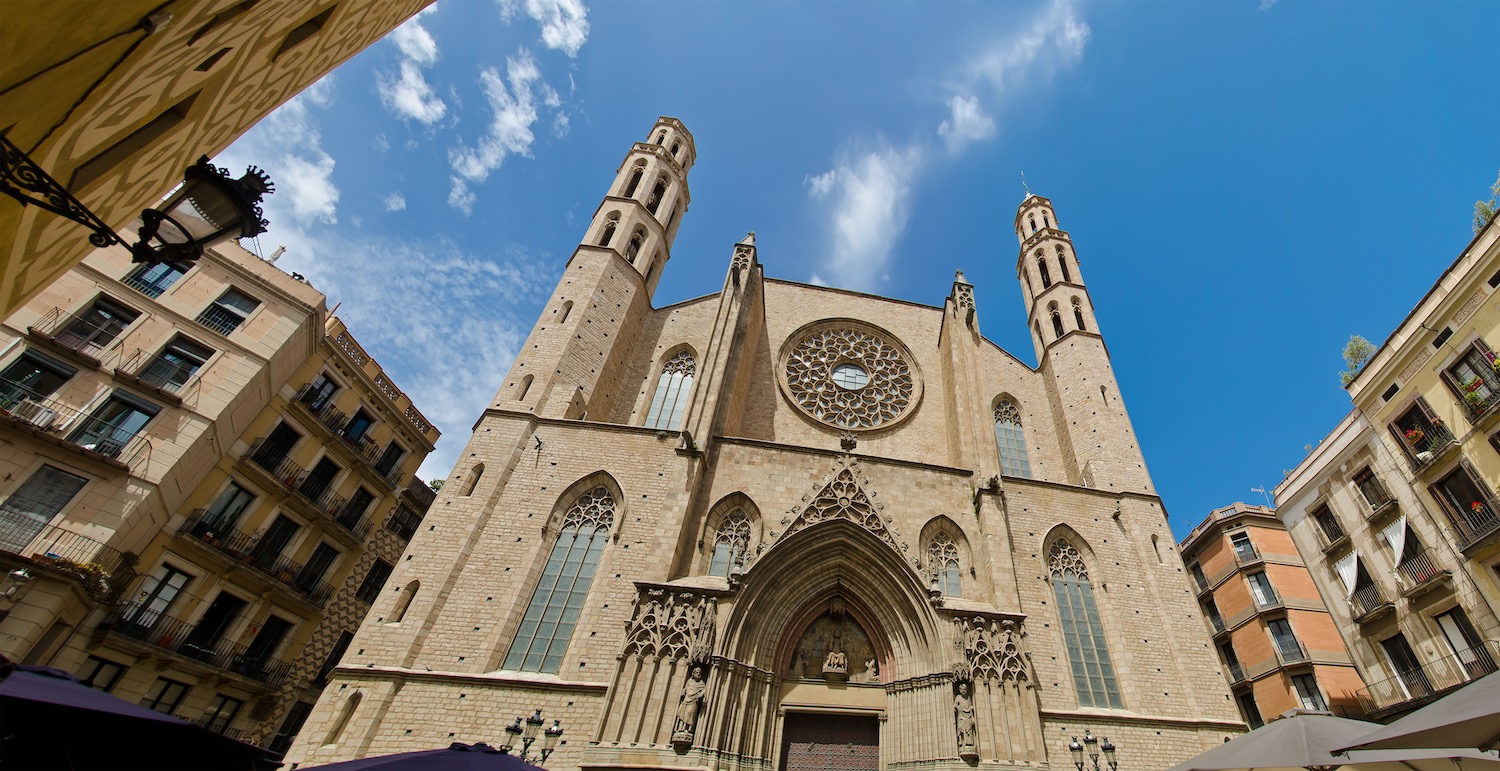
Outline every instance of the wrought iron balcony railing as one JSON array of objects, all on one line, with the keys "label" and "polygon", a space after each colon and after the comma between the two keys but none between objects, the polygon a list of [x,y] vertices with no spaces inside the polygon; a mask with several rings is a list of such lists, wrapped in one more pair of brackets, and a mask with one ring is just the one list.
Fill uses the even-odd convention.
[{"label": "wrought iron balcony railing", "polygon": [[264,438],[255,440],[245,456],[250,460],[288,487],[294,489],[302,483],[305,473],[301,466],[292,461],[281,449],[265,444]]},{"label": "wrought iron balcony railing", "polygon": [[207,307],[195,318],[198,323],[222,335],[228,336],[244,321],[244,317],[223,308],[215,304]]},{"label": "wrought iron balcony railing", "polygon": [[1413,553],[1404,554],[1402,562],[1396,568],[1397,575],[1405,591],[1409,592],[1430,582],[1449,576],[1449,571],[1440,568],[1434,560],[1432,551],[1425,546]]},{"label": "wrought iron balcony railing", "polygon": [[135,575],[131,566],[125,562],[123,553],[97,540],[63,528],[38,523],[24,512],[11,511],[8,502],[0,505],[0,551],[27,559],[36,564],[62,571],[78,579],[87,593],[97,601],[112,602]]},{"label": "wrought iron balcony railing", "polygon": [[52,435],[80,448],[124,464],[133,471],[139,472],[150,456],[150,443],[143,435],[126,431],[111,423],[92,416],[49,396],[45,396],[13,381],[0,378],[0,416]]},{"label": "wrought iron balcony railing", "polygon": [[1251,544],[1244,544],[1242,545],[1236,545],[1233,550],[1237,564],[1242,567],[1263,561],[1263,557],[1255,547]]},{"label": "wrought iron balcony railing", "polygon": [[1415,669],[1399,672],[1396,676],[1371,684],[1355,693],[1366,713],[1373,714],[1413,702],[1428,701],[1449,690],[1496,671],[1496,661],[1500,659],[1500,642],[1490,640],[1472,648],[1420,665]]},{"label": "wrought iron balcony railing", "polygon": [[1413,472],[1419,472],[1431,466],[1444,457],[1450,449],[1457,446],[1455,437],[1445,425],[1438,424],[1419,429],[1420,435],[1407,435],[1406,441],[1409,449],[1408,460]]},{"label": "wrought iron balcony railing", "polygon": [[1275,649],[1278,661],[1284,665],[1296,664],[1308,661],[1309,657],[1304,647],[1295,639],[1280,638],[1275,640]]},{"label": "wrought iron balcony railing", "polygon": [[146,385],[174,394],[180,394],[201,366],[165,358],[160,355],[150,355],[141,349],[137,350],[118,368],[128,373]]},{"label": "wrought iron balcony railing", "polygon": [[1487,500],[1470,503],[1467,507],[1457,507],[1459,516],[1452,519],[1458,538],[1458,545],[1461,550],[1467,550],[1483,539],[1500,530],[1500,517]]},{"label": "wrought iron balcony railing", "polygon": [[1227,669],[1232,683],[1237,683],[1246,679],[1246,675],[1241,665],[1237,663],[1229,663]]},{"label": "wrought iron balcony railing", "polygon": [[1378,586],[1372,583],[1356,589],[1349,597],[1349,601],[1353,618],[1357,621],[1367,620],[1385,610],[1393,609],[1392,602],[1385,597]]},{"label": "wrought iron balcony railing", "polygon": [[284,681],[291,667],[290,663],[249,650],[246,646],[222,640],[218,631],[197,627],[182,620],[161,614],[137,603],[123,603],[114,607],[99,625],[101,631],[122,635],[178,654],[187,658],[276,687]]},{"label": "wrought iron balcony railing", "polygon": [[184,522],[179,531],[195,538],[229,557],[252,567],[267,576],[272,577],[321,607],[331,595],[334,588],[320,577],[307,575],[307,566],[263,546],[261,540],[236,529],[219,525],[219,515],[206,509],[196,509]]},{"label": "wrought iron balcony railing", "polygon": [[112,345],[125,325],[115,317],[84,318],[55,307],[36,322],[28,326],[29,331],[51,341],[57,345],[91,359],[95,364]]}]

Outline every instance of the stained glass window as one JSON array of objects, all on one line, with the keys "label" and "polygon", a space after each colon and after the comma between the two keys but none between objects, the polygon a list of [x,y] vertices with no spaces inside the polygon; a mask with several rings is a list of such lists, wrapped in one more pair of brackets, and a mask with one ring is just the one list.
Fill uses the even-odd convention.
[{"label": "stained glass window", "polygon": [[932,580],[945,596],[956,597],[962,596],[959,552],[956,544],[948,534],[940,530],[928,544],[928,559]]},{"label": "stained glass window", "polygon": [[748,518],[742,509],[736,508],[724,516],[717,529],[712,560],[709,574],[727,577],[734,566],[742,565],[748,545],[750,531]]},{"label": "stained glass window", "polygon": [[1025,441],[1025,437],[1019,412],[1014,403],[1008,400],[1003,400],[994,408],[994,420],[997,443],[1000,457],[1002,474],[1027,478],[1031,476]]},{"label": "stained glass window", "polygon": [[674,430],[680,427],[682,417],[688,403],[695,371],[695,360],[690,352],[682,351],[670,358],[663,367],[655,394],[645,423],[645,427]]},{"label": "stained glass window", "polygon": [[1053,541],[1049,555],[1049,567],[1055,599],[1080,706],[1119,708],[1123,706],[1107,646],[1106,638],[1084,562],[1078,550],[1064,538]]}]

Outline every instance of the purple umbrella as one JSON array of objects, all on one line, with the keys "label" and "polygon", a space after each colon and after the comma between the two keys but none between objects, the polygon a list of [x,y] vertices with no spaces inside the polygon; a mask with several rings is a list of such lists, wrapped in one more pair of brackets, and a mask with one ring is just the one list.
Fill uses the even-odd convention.
[{"label": "purple umbrella", "polygon": [[22,667],[0,682],[0,714],[5,718],[0,737],[0,754],[7,767],[35,769],[253,769],[275,767],[266,750],[213,733],[187,721],[146,708],[84,685],[60,670],[38,667]]},{"label": "purple umbrella", "polygon": [[525,763],[518,758],[481,743],[471,745],[455,742],[447,748],[370,757],[318,766],[303,767],[304,771],[509,771],[513,770],[540,771],[539,767]]}]

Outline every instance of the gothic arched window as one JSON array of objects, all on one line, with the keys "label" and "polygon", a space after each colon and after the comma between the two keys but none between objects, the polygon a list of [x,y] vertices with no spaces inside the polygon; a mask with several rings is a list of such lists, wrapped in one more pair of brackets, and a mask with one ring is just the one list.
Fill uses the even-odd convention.
[{"label": "gothic arched window", "polygon": [[638,255],[646,237],[645,229],[641,227],[637,227],[631,237],[624,256],[629,261],[633,263]]},{"label": "gothic arched window", "polygon": [[1078,549],[1062,537],[1051,544],[1048,561],[1054,596],[1080,707],[1123,708],[1122,702],[1086,566]]},{"label": "gothic arched window", "polygon": [[1037,230],[1036,222],[1034,216],[1028,218],[1031,233],[1034,234]]},{"label": "gothic arched window", "polygon": [[1081,301],[1077,296],[1071,298],[1071,303],[1078,330],[1083,331],[1087,330],[1081,306]]},{"label": "gothic arched window", "polygon": [[624,197],[632,197],[635,193],[643,176],[644,168],[638,166],[633,173],[624,192]]},{"label": "gothic arched window", "polygon": [[714,548],[709,573],[713,575],[728,577],[733,568],[742,565],[748,548],[750,529],[749,520],[743,509],[735,508],[721,519],[715,537]]},{"label": "gothic arched window", "polygon": [[420,588],[420,581],[413,580],[403,588],[391,613],[387,623],[401,623]]},{"label": "gothic arched window", "polygon": [[599,245],[605,247],[609,246],[612,240],[618,225],[619,217],[618,212],[613,212],[609,216],[606,222],[600,238]]},{"label": "gothic arched window", "polygon": [[1053,226],[1050,221],[1049,215],[1044,211],[1042,215],[1043,219],[1044,227],[1049,229]]},{"label": "gothic arched window", "polygon": [[1036,261],[1038,269],[1044,289],[1051,286],[1051,277],[1044,257],[1038,251]]},{"label": "gothic arched window", "polygon": [[1001,465],[1001,474],[1026,478],[1031,478],[1031,473],[1026,448],[1025,437],[1019,412],[1013,402],[1007,399],[999,402],[994,409],[994,424]]},{"label": "gothic arched window", "polygon": [[658,178],[650,196],[647,200],[647,207],[651,214],[655,215],[666,193],[666,179],[664,175]]},{"label": "gothic arched window", "polygon": [[661,131],[656,137],[655,144],[659,145],[663,145],[665,141],[667,135],[665,131]]},{"label": "gothic arched window", "polygon": [[1072,280],[1068,266],[1066,256],[1061,246],[1057,246],[1056,251],[1057,257],[1063,282],[1072,282]]},{"label": "gothic arched window", "polygon": [[1049,304],[1049,311],[1055,336],[1059,338],[1063,336],[1065,332],[1061,316],[1057,304],[1054,302]]},{"label": "gothic arched window", "polygon": [[463,485],[463,491],[461,495],[466,497],[472,495],[484,473],[485,467],[483,463],[476,463],[470,470],[466,476]]},{"label": "gothic arched window", "polygon": [[681,419],[687,405],[695,372],[695,360],[691,352],[683,350],[672,357],[663,366],[649,412],[644,425],[649,428],[675,430],[680,427]]},{"label": "gothic arched window", "polygon": [[957,597],[962,596],[959,550],[952,538],[946,532],[938,531],[928,545],[928,563],[932,583],[939,588],[944,596]]},{"label": "gothic arched window", "polygon": [[559,535],[552,549],[503,665],[505,669],[551,673],[558,673],[612,526],[616,503],[614,498],[605,487],[600,486],[581,496],[569,509],[564,517]]}]

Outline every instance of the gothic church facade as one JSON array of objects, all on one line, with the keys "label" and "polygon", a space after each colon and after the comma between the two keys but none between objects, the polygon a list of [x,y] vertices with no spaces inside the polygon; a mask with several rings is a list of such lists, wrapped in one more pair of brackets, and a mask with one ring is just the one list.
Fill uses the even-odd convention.
[{"label": "gothic church facade", "polygon": [[1072,243],[1047,198],[1028,196],[1017,212],[1018,272],[1040,366],[1025,364],[980,335],[974,289],[960,274],[940,307],[766,278],[752,234],[731,247],[720,292],[657,309],[651,299],[687,204],[695,141],[680,121],[663,117],[630,151],[546,307],[432,508],[286,760],[306,764],[444,746],[450,741],[506,743],[504,726],[538,708],[565,731],[549,769],[1072,768],[1067,743],[1087,730],[1117,744],[1124,768],[1165,768],[1244,730],[1209,642],[1115,380]]}]

